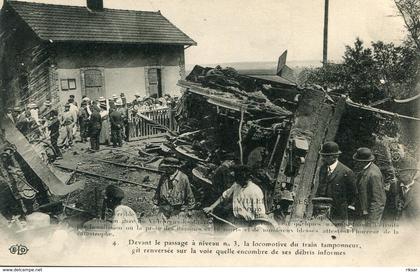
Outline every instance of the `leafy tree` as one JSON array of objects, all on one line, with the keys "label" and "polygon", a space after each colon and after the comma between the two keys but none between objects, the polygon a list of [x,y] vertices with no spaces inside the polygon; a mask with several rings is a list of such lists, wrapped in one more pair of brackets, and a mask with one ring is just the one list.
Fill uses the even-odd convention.
[{"label": "leafy tree", "polygon": [[345,73],[343,75],[345,87],[351,99],[357,102],[368,104],[381,98],[378,88],[377,89],[378,76],[375,72],[375,62],[373,58],[373,54],[372,49],[364,47],[363,42],[358,37],[354,43],[354,47],[346,46],[346,48],[343,59],[344,60],[343,64]]},{"label": "leafy tree", "polygon": [[299,84],[316,84],[333,91],[349,95],[353,101],[368,104],[382,99],[387,97],[398,98],[410,96],[410,92],[412,92],[416,83],[415,76],[417,71],[416,60],[416,49],[410,43],[406,43],[400,46],[396,46],[392,43],[385,43],[381,41],[372,43],[371,48],[366,48],[360,39],[357,38],[353,46],[346,46],[342,64],[329,63],[325,66],[313,69],[306,69],[301,72],[298,77]]}]

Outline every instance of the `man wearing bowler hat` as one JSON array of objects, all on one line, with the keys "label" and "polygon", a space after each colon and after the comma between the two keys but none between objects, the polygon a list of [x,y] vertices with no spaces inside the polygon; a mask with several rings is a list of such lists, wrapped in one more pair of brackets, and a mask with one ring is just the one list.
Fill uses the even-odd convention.
[{"label": "man wearing bowler hat", "polygon": [[353,158],[356,162],[355,168],[360,171],[357,176],[357,185],[359,196],[359,211],[362,218],[367,224],[369,226],[378,226],[381,222],[386,200],[386,196],[382,174],[379,168],[373,162],[375,158],[370,149],[365,147],[360,147],[353,156]]},{"label": "man wearing bowler hat", "polygon": [[316,195],[318,197],[327,197],[332,199],[331,216],[330,214],[331,220],[335,225],[344,227],[349,224],[348,210],[354,210],[357,191],[355,180],[355,176],[352,170],[342,163],[338,161],[338,158],[341,153],[338,146],[335,142],[327,142],[324,143],[320,152],[322,163],[319,172],[319,183]]}]

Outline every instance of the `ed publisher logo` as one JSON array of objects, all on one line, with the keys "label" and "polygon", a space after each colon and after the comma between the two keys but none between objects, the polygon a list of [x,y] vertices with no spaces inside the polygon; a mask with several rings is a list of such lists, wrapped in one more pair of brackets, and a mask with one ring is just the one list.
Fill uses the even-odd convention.
[{"label": "ed publisher logo", "polygon": [[24,245],[14,245],[10,246],[9,250],[11,254],[21,255],[25,255],[30,250]]}]

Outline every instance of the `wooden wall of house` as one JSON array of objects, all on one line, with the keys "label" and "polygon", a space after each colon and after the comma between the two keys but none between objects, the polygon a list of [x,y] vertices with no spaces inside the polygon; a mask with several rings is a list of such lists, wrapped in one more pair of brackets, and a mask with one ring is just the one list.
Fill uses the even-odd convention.
[{"label": "wooden wall of house", "polygon": [[24,106],[32,100],[41,102],[49,96],[49,68],[50,64],[49,62],[48,45],[41,42],[28,26],[20,21],[13,10],[9,10],[7,7],[2,9],[0,27],[0,33],[2,33],[0,40],[0,63],[1,97],[5,106],[10,107],[19,105]]},{"label": "wooden wall of house", "polygon": [[[2,10],[0,28],[0,84],[2,104],[12,107],[16,105],[23,106],[31,102],[36,102],[39,106],[47,99],[64,104],[72,93],[80,103],[84,91],[83,72],[87,68],[99,68],[103,78],[103,92],[101,96],[109,97],[115,94],[125,93],[129,101],[134,99],[134,94],[139,93],[144,96],[148,96],[152,91],[149,70],[158,69],[160,73],[162,94],[168,93],[174,95],[180,94],[180,89],[177,85],[178,80],[185,77],[185,70],[184,49],[183,45],[128,45],[81,43],[66,43],[44,42],[40,40],[26,24],[21,21],[15,12],[5,6]],[[61,79],[74,79],[76,88],[68,89],[63,91]]]}]

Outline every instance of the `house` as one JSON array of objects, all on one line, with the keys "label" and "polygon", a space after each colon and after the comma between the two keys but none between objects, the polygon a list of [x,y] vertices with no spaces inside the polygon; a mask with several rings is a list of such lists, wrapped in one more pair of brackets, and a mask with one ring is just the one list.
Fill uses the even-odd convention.
[{"label": "house", "polygon": [[0,16],[0,76],[1,98],[7,106],[23,105],[31,101],[41,102],[49,98],[57,105],[65,103],[71,94],[75,96],[77,102],[84,95],[96,100],[99,96],[110,97],[114,94],[124,93],[128,101],[133,100],[136,92],[143,96],[155,95],[159,97],[165,94],[178,95],[181,89],[175,84],[185,76],[185,65],[184,50],[197,43],[167,20],[160,12],[108,9],[103,7],[103,0],[87,0],[87,7],[44,4],[18,1],[5,1]]}]

